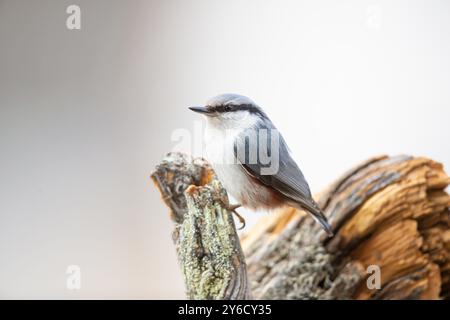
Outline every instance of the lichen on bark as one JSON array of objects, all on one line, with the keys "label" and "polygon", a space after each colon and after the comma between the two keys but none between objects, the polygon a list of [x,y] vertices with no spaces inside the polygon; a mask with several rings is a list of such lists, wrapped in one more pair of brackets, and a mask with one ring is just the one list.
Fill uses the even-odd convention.
[{"label": "lichen on bark", "polygon": [[[186,286],[187,296],[191,299],[247,299],[251,297],[247,282],[247,274],[245,262],[231,212],[226,209],[224,204],[228,203],[227,193],[215,176],[210,167],[204,161],[192,159],[180,154],[168,154],[152,176],[152,177],[172,211],[171,216],[175,224],[173,239],[176,247],[178,258]],[[184,179],[177,175],[185,175]]]}]

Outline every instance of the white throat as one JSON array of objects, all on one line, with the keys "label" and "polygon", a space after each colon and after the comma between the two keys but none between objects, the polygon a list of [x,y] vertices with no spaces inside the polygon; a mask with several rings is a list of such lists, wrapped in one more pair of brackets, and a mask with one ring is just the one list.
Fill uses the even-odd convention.
[{"label": "white throat", "polygon": [[221,115],[217,117],[208,117],[205,132],[205,136],[206,158],[213,164],[221,164],[233,162],[234,154],[234,145],[237,135],[248,129],[255,128],[260,120],[258,116],[251,114],[246,111],[238,111],[227,114]]}]

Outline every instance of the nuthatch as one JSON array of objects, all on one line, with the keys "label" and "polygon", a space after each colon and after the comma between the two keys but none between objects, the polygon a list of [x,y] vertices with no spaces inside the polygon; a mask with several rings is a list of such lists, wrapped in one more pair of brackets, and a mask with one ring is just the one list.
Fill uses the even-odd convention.
[{"label": "nuthatch", "polygon": [[218,177],[229,194],[239,201],[240,205],[232,205],[226,204],[227,208],[234,212],[245,226],[245,220],[234,210],[242,205],[251,209],[274,209],[285,205],[306,210],[324,229],[331,237],[333,233],[324,214],[312,197],[309,187],[301,171],[291,156],[285,141],[265,112],[250,99],[244,96],[235,94],[222,94],[210,99],[205,106],[195,107],[190,107],[191,110],[200,113],[206,117],[205,141],[206,155]]}]

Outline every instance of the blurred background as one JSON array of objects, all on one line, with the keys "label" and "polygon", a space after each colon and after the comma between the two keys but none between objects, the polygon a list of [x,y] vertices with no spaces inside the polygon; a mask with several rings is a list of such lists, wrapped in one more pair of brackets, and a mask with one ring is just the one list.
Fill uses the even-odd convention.
[{"label": "blurred background", "polygon": [[[226,1],[62,0],[0,0],[0,298],[56,298],[69,299],[92,298],[184,298],[184,288],[171,239],[172,223],[149,176],[164,154],[178,146],[180,134],[194,134],[201,118],[186,109],[220,93],[233,92],[249,96],[264,108],[284,135],[315,193],[351,166],[373,155],[405,153],[430,157],[450,168],[450,2],[436,0],[352,1]],[[81,30],[68,30],[66,8],[73,3],[81,8]],[[78,265],[81,271],[81,289],[67,289],[68,265]],[[246,212],[247,221],[255,221],[262,213]],[[199,150],[186,148],[196,155]]]}]

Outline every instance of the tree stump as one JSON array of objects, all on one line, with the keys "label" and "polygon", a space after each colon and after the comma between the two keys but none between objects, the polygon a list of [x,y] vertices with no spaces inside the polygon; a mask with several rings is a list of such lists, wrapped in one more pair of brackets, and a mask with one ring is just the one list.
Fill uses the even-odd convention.
[{"label": "tree stump", "polygon": [[[303,212],[289,207],[264,216],[239,239],[231,214],[223,206],[228,201],[226,193],[207,162],[176,153],[168,155],[151,175],[170,210],[175,225],[173,236],[181,269],[185,280],[188,298],[195,299],[444,299],[450,298],[450,196],[444,191],[450,182],[441,164],[426,158],[406,156],[381,156],[372,158],[349,170],[316,197],[318,203],[324,211],[335,232],[334,238],[328,238],[318,225]],[[367,285],[370,269],[375,266],[380,272],[380,288],[374,288]]]}]

